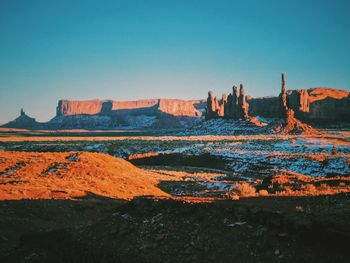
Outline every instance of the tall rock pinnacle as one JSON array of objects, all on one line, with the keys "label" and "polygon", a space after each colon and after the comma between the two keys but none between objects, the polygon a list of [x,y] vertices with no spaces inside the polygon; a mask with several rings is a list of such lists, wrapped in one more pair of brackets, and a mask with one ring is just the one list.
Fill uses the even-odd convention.
[{"label": "tall rock pinnacle", "polygon": [[206,115],[206,119],[210,119],[216,116],[216,102],[212,92],[213,91],[209,91],[208,94],[207,102]]},{"label": "tall rock pinnacle", "polygon": [[244,119],[242,120],[247,120],[249,116],[248,113],[248,104],[246,102],[244,87],[244,85],[242,84],[240,84],[240,89],[239,100],[239,112],[240,110],[239,118]]},{"label": "tall rock pinnacle", "polygon": [[237,86],[234,85],[233,87],[232,104],[232,115],[234,119],[238,119],[238,110],[239,98],[239,94]]},{"label": "tall rock pinnacle", "polygon": [[281,117],[286,117],[287,111],[288,110],[287,101],[286,84],[285,77],[284,73],[282,73],[281,80],[281,86],[280,103],[280,113]]}]

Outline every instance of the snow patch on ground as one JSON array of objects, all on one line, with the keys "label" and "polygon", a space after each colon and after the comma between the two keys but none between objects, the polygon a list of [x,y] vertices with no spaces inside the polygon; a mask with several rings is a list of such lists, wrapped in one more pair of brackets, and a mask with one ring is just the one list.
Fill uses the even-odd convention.
[{"label": "snow patch on ground", "polygon": [[227,191],[231,190],[233,188],[233,184],[232,183],[218,182],[205,182],[200,184],[206,188],[206,189],[210,190]]}]

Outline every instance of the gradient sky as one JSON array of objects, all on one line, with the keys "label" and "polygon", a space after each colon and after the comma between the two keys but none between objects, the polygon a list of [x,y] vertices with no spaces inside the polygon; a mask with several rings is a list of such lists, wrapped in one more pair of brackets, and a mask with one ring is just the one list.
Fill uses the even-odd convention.
[{"label": "gradient sky", "polygon": [[350,1],[332,0],[327,1],[317,0],[236,1],[204,0],[158,0],[70,1],[58,0],[43,1],[27,0],[0,0],[0,123],[4,123],[18,116],[21,107],[31,116],[40,121],[46,121],[53,117],[58,99],[100,99],[132,100],[146,98],[205,98],[210,88],[217,95],[230,91],[233,84],[243,82],[246,88],[246,93],[255,96],[277,95],[280,88],[280,72],[286,72],[287,88],[306,88],[324,86],[350,90]]}]

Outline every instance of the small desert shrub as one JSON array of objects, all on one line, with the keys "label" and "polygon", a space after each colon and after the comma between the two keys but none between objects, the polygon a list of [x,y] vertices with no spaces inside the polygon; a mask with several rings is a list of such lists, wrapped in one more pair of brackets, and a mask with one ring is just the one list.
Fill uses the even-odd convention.
[{"label": "small desert shrub", "polygon": [[239,197],[237,193],[232,190],[228,191],[226,196],[227,196],[228,199],[233,200],[239,200]]},{"label": "small desert shrub", "polygon": [[308,192],[311,193],[315,193],[317,192],[317,188],[312,184],[304,184],[306,185],[302,185],[300,189],[302,191]]},{"label": "small desert shrub", "polygon": [[322,183],[324,184],[322,184],[317,188],[321,191],[327,191],[331,190],[331,188],[328,184]]},{"label": "small desert shrub", "polygon": [[292,186],[284,186],[283,189],[283,191],[281,191],[281,194],[286,195],[291,195],[295,192],[294,191]]},{"label": "small desert shrub", "polygon": [[267,190],[263,189],[262,190],[258,190],[260,191],[258,192],[260,196],[268,196],[269,194]]},{"label": "small desert shrub", "polygon": [[243,183],[235,183],[233,191],[237,193],[240,196],[248,196],[255,195],[256,191],[255,187],[245,182],[241,182]]}]

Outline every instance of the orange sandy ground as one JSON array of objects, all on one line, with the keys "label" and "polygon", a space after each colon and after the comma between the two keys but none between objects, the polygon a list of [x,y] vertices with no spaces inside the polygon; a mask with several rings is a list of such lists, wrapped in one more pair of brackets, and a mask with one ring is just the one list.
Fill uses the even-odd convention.
[{"label": "orange sandy ground", "polygon": [[[100,153],[76,152],[55,153],[47,152],[16,152],[0,151],[0,200],[33,199],[71,199],[84,197],[89,193],[101,196],[120,199],[131,199],[138,196],[151,196],[155,198],[172,198],[188,202],[212,202],[215,198],[207,196],[187,196],[177,197],[171,196],[157,187],[160,181],[185,181],[194,177],[204,178],[208,182],[215,181],[216,176],[224,175],[219,173],[209,173],[203,172],[191,173],[180,171],[156,170],[143,170],[122,159]],[[350,192],[350,177],[330,178],[314,178],[286,171],[272,171],[274,175],[270,185],[266,185],[265,189],[270,193],[252,190],[248,192],[233,193],[241,197],[255,197],[271,195],[293,196],[334,194],[344,192]],[[254,183],[255,187],[262,183],[262,180],[258,180]],[[277,186],[277,190],[271,191],[269,189]],[[244,182],[250,185],[254,182]]]},{"label": "orange sandy ground", "polygon": [[83,197],[89,192],[99,195],[113,198],[130,199],[136,196],[143,196],[147,195],[156,196],[169,196],[155,186],[158,182],[149,172],[141,170],[130,163],[121,159],[112,157],[106,154],[82,152],[78,154],[79,161],[73,161],[68,157],[75,153],[60,153],[12,152],[0,151],[0,194],[0,200],[8,199],[39,198],[57,198],[61,199]]}]

